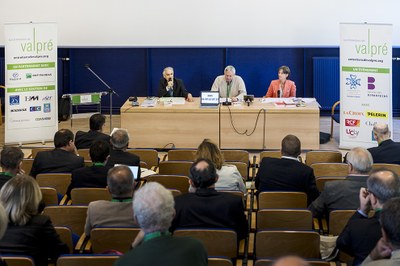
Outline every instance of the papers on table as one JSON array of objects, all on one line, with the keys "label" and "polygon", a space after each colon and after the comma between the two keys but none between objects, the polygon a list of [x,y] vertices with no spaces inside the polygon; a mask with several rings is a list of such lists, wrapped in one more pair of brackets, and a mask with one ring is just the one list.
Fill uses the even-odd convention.
[{"label": "papers on table", "polygon": [[157,98],[155,97],[148,97],[142,102],[141,107],[155,107],[157,103]]},{"label": "papers on table", "polygon": [[163,97],[159,99],[160,101],[161,102],[166,103],[164,102],[169,102],[173,104],[174,105],[180,105],[185,104],[185,98],[183,97]]},{"label": "papers on table", "polygon": [[311,103],[316,102],[316,99],[314,98],[262,98],[261,101],[263,103],[271,103],[278,107],[304,107],[310,104]]}]

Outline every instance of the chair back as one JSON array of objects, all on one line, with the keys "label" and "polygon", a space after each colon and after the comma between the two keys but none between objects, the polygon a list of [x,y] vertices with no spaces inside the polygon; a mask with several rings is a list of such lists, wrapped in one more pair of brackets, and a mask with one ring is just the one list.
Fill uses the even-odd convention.
[{"label": "chair back", "polygon": [[192,162],[188,161],[163,161],[159,163],[159,174],[162,175],[180,175],[189,176],[190,168],[192,164]]},{"label": "chair back", "polygon": [[313,168],[315,177],[328,176],[342,177],[346,177],[348,174],[348,165],[344,163],[315,163],[311,165],[311,168]]},{"label": "chair back", "polygon": [[121,256],[115,255],[98,255],[89,254],[85,255],[63,255],[58,258],[56,266],[113,266],[115,262]]},{"label": "chair back", "polygon": [[37,148],[32,148],[31,153],[28,158],[32,158],[34,159],[36,157],[37,153],[43,151],[48,151],[53,150],[56,148],[54,147],[35,147]]},{"label": "chair back", "polygon": [[207,251],[208,256],[224,256],[230,258],[237,258],[237,236],[235,231],[226,229],[178,229],[174,231],[174,236],[190,236],[199,239],[204,245]]},{"label": "chair back", "polygon": [[72,237],[72,232],[70,228],[63,226],[54,226],[55,230],[59,236],[62,242],[63,242],[67,245],[69,249],[71,254],[73,253],[74,249]]},{"label": "chair back", "polygon": [[329,213],[329,224],[328,228],[329,230],[329,234],[336,236],[337,236],[342,232],[350,218],[351,218],[356,211],[357,210],[334,210]]},{"label": "chair back", "polygon": [[400,176],[400,165],[396,164],[389,164],[381,163],[380,163],[373,164],[372,169],[372,170],[376,170],[382,168],[388,169],[394,172],[399,176]]},{"label": "chair back", "polygon": [[30,158],[24,158],[22,161],[22,169],[23,169],[25,173],[29,175],[31,171],[34,159]]},{"label": "chair back", "polygon": [[[272,266],[274,262],[274,260],[272,259],[257,259],[255,262],[254,266]],[[330,266],[331,264],[329,262],[321,260],[312,260],[308,259],[307,262],[310,266]]]},{"label": "chair back", "polygon": [[180,150],[169,150],[168,153],[168,161],[189,161],[193,162],[195,159],[196,150],[184,149]]},{"label": "chair back", "polygon": [[126,227],[122,228],[114,227],[98,227],[91,230],[90,236],[90,240],[92,245],[92,249],[93,253],[98,254],[110,249],[119,251],[120,252],[125,253],[131,249],[131,245],[133,241],[136,237],[139,232],[140,232],[140,228],[136,228],[132,227],[130,228]]},{"label": "chair back", "polygon": [[174,189],[169,189],[168,188],[169,192],[170,190],[173,196],[174,197],[178,196],[182,194],[180,190]]},{"label": "chair back", "polygon": [[188,193],[189,187],[189,179],[187,176],[177,175],[152,175],[145,177],[146,182],[157,182],[161,184],[168,189],[174,189],[178,190],[182,193],[180,194],[184,194]]},{"label": "chair back", "polygon": [[231,165],[231,162],[240,162],[245,163],[248,168],[249,166],[250,161],[249,158],[249,152],[245,150],[221,150],[222,153],[225,161],[230,163]]},{"label": "chair back", "polygon": [[84,160],[88,160],[91,161],[90,152],[89,154],[89,149],[78,149],[77,151],[79,155],[79,156],[84,158]]},{"label": "chair back", "polygon": [[285,192],[275,191],[273,192],[261,192],[258,196],[258,208],[261,209],[269,208],[271,209],[294,208],[303,208],[303,209],[307,208],[307,197],[306,193],[302,192]]},{"label": "chair back", "polygon": [[109,201],[113,198],[107,188],[75,188],[71,190],[71,196],[72,204],[75,205],[88,205],[90,202],[100,200],[104,200]]},{"label": "chair back", "polygon": [[62,206],[49,206],[45,207],[44,212],[45,215],[49,216],[54,226],[66,226],[70,228],[72,232],[80,236],[84,232],[84,228],[86,221],[87,209],[89,208],[86,206],[75,206],[66,205]]},{"label": "chair back", "polygon": [[260,231],[256,233],[255,247],[256,257],[259,258],[275,258],[284,256],[289,255],[294,255],[299,256],[303,258],[320,258],[320,237],[318,233],[313,231]]},{"label": "chair back", "polygon": [[140,166],[143,170],[143,168],[148,169],[149,169],[147,163],[143,161],[140,161]]},{"label": "chair back", "polygon": [[1,257],[7,264],[7,266],[33,266],[35,265],[34,262],[32,258],[28,256],[8,255],[1,256]]},{"label": "chair back", "polygon": [[262,151],[260,154],[260,163],[264,157],[277,158],[281,158],[281,151],[279,150],[272,150],[268,151]]},{"label": "chair back", "polygon": [[323,176],[316,178],[316,184],[317,188],[321,193],[324,189],[325,185],[325,183],[332,181],[338,181],[347,179],[344,177],[328,177]]},{"label": "chair back", "polygon": [[57,192],[55,188],[47,187],[40,187],[40,188],[42,195],[42,199],[45,205],[45,206],[54,205],[58,205],[58,199]]},{"label": "chair back", "polygon": [[208,266],[233,266],[233,264],[232,260],[228,258],[218,257],[208,257]]},{"label": "chair back", "polygon": [[315,163],[343,163],[342,154],[340,151],[326,150],[316,150],[314,151],[310,151],[306,153],[306,165],[310,166],[311,165]]},{"label": "chair back", "polygon": [[304,210],[292,209],[262,209],[257,212],[257,230],[281,229],[290,230],[312,230],[313,223],[313,219],[311,211],[303,209]]},{"label": "chair back", "polygon": [[232,162],[227,162],[227,164],[234,165],[236,166],[243,179],[246,180],[248,179],[248,163],[241,162],[237,161],[230,161]]},{"label": "chair back", "polygon": [[153,149],[127,149],[127,151],[136,155],[140,157],[140,160],[146,162],[146,163],[150,168],[154,167],[158,167],[159,163],[159,159],[157,150]]},{"label": "chair back", "polygon": [[41,173],[36,176],[36,179],[40,187],[50,187],[55,188],[58,193],[64,196],[66,192],[70,183],[71,183],[71,174],[69,173]]}]

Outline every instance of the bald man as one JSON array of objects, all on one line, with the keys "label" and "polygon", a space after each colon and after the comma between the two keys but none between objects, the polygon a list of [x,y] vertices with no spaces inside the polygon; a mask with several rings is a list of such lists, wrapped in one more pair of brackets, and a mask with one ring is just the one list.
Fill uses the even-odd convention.
[{"label": "bald man", "polygon": [[390,139],[391,133],[387,124],[376,124],[373,129],[374,138],[378,143],[378,147],[369,148],[368,150],[371,154],[373,158],[374,163],[383,163],[396,164],[400,164],[400,143],[394,141]]}]

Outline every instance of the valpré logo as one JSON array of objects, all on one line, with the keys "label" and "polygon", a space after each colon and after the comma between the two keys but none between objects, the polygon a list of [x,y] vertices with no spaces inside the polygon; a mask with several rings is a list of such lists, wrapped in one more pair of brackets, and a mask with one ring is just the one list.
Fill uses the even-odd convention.
[{"label": "valpr\u00e9 logo", "polygon": [[364,116],[364,112],[359,111],[355,111],[349,110],[347,111],[343,111],[344,116],[345,115],[356,116]]},{"label": "valpr\u00e9 logo", "polygon": [[352,138],[356,138],[359,134],[359,130],[353,129],[346,129],[346,135],[347,135]]},{"label": "valpr\u00e9 logo", "polygon": [[345,126],[352,127],[360,127],[360,120],[358,119],[345,119]]},{"label": "valpr\u00e9 logo", "polygon": [[9,104],[12,105],[19,105],[20,103],[20,96],[18,95],[10,95],[9,98]]},{"label": "valpr\u00e9 logo", "polygon": [[25,101],[39,101],[39,96],[37,95],[33,96],[25,96]]}]

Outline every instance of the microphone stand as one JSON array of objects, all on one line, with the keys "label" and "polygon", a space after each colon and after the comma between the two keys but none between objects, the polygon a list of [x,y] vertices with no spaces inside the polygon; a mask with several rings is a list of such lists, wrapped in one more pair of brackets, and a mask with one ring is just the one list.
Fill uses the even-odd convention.
[{"label": "microphone stand", "polygon": [[113,94],[117,95],[119,97],[118,93],[117,93],[102,79],[90,68],[90,65],[85,65],[85,69],[86,68],[99,80],[105,85],[108,90],[108,93],[110,101],[110,109],[109,113],[110,119],[110,132],[111,132],[113,128],[112,127],[112,104],[113,106],[112,102],[112,98]]}]

